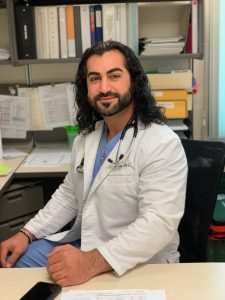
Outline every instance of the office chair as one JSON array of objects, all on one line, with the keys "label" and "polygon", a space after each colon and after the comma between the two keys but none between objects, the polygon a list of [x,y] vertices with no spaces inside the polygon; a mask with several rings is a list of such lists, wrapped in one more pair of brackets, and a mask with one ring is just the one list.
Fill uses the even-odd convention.
[{"label": "office chair", "polygon": [[181,140],[187,157],[188,165],[188,172],[186,196],[185,210],[178,229],[180,236],[180,244],[178,249],[180,253],[180,262],[203,262],[207,260],[207,251],[208,233],[214,210],[220,179],[224,168],[225,160],[225,142],[208,141],[186,140]]}]

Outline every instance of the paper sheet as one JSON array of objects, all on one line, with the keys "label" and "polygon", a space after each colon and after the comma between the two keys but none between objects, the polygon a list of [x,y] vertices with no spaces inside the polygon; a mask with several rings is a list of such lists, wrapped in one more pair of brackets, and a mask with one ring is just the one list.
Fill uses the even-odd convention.
[{"label": "paper sheet", "polygon": [[0,95],[0,128],[9,129],[11,129],[28,130],[30,126],[29,111],[29,98],[27,97],[10,96],[6,95]]},{"label": "paper sheet", "polygon": [[21,130],[9,128],[8,129],[4,128],[0,129],[2,130],[2,138],[6,138],[21,139],[25,139],[26,137],[27,131],[25,130]]},{"label": "paper sheet", "polygon": [[70,115],[68,105],[67,97],[66,88],[68,84],[58,84],[53,86],[49,85],[45,86],[42,86],[38,88],[40,96],[42,108],[43,108],[45,125],[46,128],[51,128],[63,126],[70,124]]},{"label": "paper sheet", "polygon": [[25,152],[17,149],[11,148],[7,149],[4,149],[3,154],[3,158],[6,159],[10,159],[20,157],[26,156],[29,155]]},{"label": "paper sheet", "polygon": [[61,300],[166,300],[165,290],[132,290],[125,289],[123,290],[73,290],[66,292],[62,292]]},{"label": "paper sheet", "polygon": [[23,166],[28,167],[58,167],[63,164],[69,164],[71,159],[71,152],[69,149],[65,148],[59,148],[49,149],[41,148],[37,148],[30,154],[29,154],[24,163]]},{"label": "paper sheet", "polygon": [[[29,97],[30,103],[30,117],[31,115],[30,124],[30,130],[41,130],[45,128],[46,129],[45,127],[43,115],[42,105],[40,105],[40,97],[38,88],[33,88],[30,87],[26,88],[18,88],[18,95],[22,97]],[[53,128],[48,128],[51,129]]]}]

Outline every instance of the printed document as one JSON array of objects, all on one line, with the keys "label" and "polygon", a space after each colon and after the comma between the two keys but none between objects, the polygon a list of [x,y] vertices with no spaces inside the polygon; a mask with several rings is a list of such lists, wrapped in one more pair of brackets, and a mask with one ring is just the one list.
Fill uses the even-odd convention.
[{"label": "printed document", "polygon": [[70,123],[70,116],[68,104],[67,99],[67,95],[66,88],[68,84],[59,84],[52,86],[53,85],[42,86],[38,88],[40,96],[41,102],[43,108],[45,125],[46,128],[51,128],[69,125]]},{"label": "printed document", "polygon": [[[29,97],[30,103],[30,113],[29,113],[31,117],[30,120],[30,130],[34,130],[33,131],[37,130],[41,130],[46,129],[44,123],[43,112],[42,105],[40,105],[40,97],[38,88],[35,88],[27,87],[25,88],[18,88],[18,95],[22,97]],[[48,128],[51,129],[53,128]]]},{"label": "printed document", "polygon": [[143,289],[139,290],[127,289],[123,289],[125,290],[73,290],[66,292],[62,292],[61,300],[166,300],[165,290],[147,290]]},{"label": "printed document", "polygon": [[25,161],[23,166],[26,167],[58,167],[63,164],[69,164],[71,159],[71,151],[67,148],[60,148],[55,147],[54,149],[39,148],[35,148],[32,152],[33,153],[29,154]]},{"label": "printed document", "polygon": [[9,129],[11,129],[28,130],[29,128],[30,121],[29,120],[29,98],[25,97],[12,96],[4,95],[0,95],[0,128]]}]

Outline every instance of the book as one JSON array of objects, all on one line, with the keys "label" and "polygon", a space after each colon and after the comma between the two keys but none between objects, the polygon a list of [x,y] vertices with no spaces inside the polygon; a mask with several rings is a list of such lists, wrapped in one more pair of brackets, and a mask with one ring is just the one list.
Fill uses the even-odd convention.
[{"label": "book", "polygon": [[67,36],[68,53],[68,57],[76,57],[75,46],[75,32],[74,17],[74,13],[73,6],[71,5],[66,5],[65,10],[66,8],[66,18]]},{"label": "book", "polygon": [[99,42],[103,41],[103,36],[102,19],[102,6],[101,4],[98,4],[94,5],[95,22],[95,42]]},{"label": "book", "polygon": [[74,16],[75,20],[74,21],[76,32],[75,41],[76,55],[77,57],[81,57],[82,55],[82,44],[81,27],[81,21],[80,10],[80,6],[74,6]]},{"label": "book", "polygon": [[67,37],[66,21],[66,17],[65,6],[59,6],[58,9],[58,13],[59,31],[59,39],[60,57],[63,58],[68,58],[68,54]]},{"label": "book", "polygon": [[58,59],[59,57],[59,37],[58,18],[58,13],[57,6],[49,6],[48,8],[47,6],[48,12],[48,21],[49,39],[49,53],[50,59]]},{"label": "book", "polygon": [[35,6],[35,24],[36,36],[37,56],[38,59],[49,59],[50,57],[49,44],[49,39],[48,20],[48,10],[47,6]]},{"label": "book", "polygon": [[84,51],[91,46],[91,39],[90,24],[90,20],[89,5],[80,5],[80,9],[81,23],[81,31],[82,43],[83,51]]},{"label": "book", "polygon": [[15,8],[15,12],[16,32],[17,36],[18,58],[21,59],[36,59],[37,57],[36,46],[36,39],[35,34],[36,36],[35,28],[34,7],[32,6],[16,6]]}]

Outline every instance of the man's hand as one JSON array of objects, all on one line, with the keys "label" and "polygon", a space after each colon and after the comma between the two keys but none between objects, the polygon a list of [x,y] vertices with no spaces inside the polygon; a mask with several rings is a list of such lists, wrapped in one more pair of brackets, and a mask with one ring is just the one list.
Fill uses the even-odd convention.
[{"label": "man's hand", "polygon": [[78,249],[71,245],[66,245],[64,246],[55,247],[53,251],[48,255],[48,266],[47,266],[50,277],[58,284],[62,286],[68,286],[75,285],[83,283],[87,281],[96,275],[105,272],[113,270],[112,268],[103,257],[97,249],[88,252],[84,252]]},{"label": "man's hand", "polygon": [[[28,238],[22,233],[20,232],[18,233],[12,237],[4,241],[0,244],[0,254],[1,266],[4,268],[9,268],[13,266],[18,258],[25,252],[28,246],[29,242]],[[10,256],[7,261],[7,257],[10,253]]]}]

